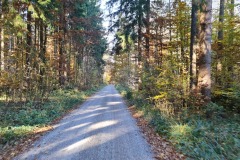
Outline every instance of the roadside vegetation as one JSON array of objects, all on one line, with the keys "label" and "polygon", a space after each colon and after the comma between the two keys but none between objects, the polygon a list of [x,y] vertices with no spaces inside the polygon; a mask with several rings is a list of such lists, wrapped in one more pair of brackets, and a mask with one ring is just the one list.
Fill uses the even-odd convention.
[{"label": "roadside vegetation", "polygon": [[[175,145],[177,149],[190,158],[195,159],[225,159],[234,160],[239,159],[240,155],[240,115],[236,113],[228,112],[221,106],[214,103],[210,103],[199,111],[198,113],[191,111],[191,108],[187,108],[182,112],[176,115],[169,115],[166,110],[161,110],[158,106],[154,105],[151,101],[145,99],[137,92],[132,91],[130,88],[118,85],[117,88],[121,95],[127,99],[130,105],[134,105],[137,109],[144,112],[144,116],[148,121],[155,129],[157,133],[171,141],[171,143]],[[211,117],[207,116],[208,112],[212,112]],[[201,112],[203,114],[198,114]]]},{"label": "roadside vegetation", "polygon": [[17,144],[20,139],[33,134],[38,130],[42,128],[50,126],[55,120],[57,120],[70,111],[75,108],[89,96],[98,90],[101,87],[95,87],[84,91],[80,91],[76,89],[72,88],[64,89],[59,89],[52,92],[46,100],[40,103],[38,102],[30,101],[23,104],[15,103],[9,103],[7,104],[1,101],[0,104],[0,111],[1,115],[0,120],[0,145],[1,151],[5,145],[12,145]]}]

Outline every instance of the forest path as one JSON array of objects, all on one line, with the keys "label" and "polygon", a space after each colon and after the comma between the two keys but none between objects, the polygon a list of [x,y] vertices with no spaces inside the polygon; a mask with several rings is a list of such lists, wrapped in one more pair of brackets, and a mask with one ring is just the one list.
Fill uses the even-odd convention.
[{"label": "forest path", "polygon": [[141,134],[137,126],[135,121],[132,117],[118,92],[116,90],[113,85],[110,85],[105,87],[93,96],[90,98],[77,109],[72,112],[62,120],[54,127],[55,129],[44,136],[34,143],[31,149],[15,158],[15,159],[40,160],[54,160],[58,159],[65,160],[151,160],[153,156],[149,146]]}]

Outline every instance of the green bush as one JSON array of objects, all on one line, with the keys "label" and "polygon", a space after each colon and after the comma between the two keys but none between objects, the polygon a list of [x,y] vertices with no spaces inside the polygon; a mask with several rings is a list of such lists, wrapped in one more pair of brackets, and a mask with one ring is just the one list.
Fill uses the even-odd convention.
[{"label": "green bush", "polygon": [[24,135],[32,134],[34,129],[37,127],[33,126],[20,126],[18,127],[6,127],[0,128],[0,144],[4,144],[12,140],[13,140],[26,136]]},{"label": "green bush", "polygon": [[224,106],[224,108],[230,111],[231,111],[235,112],[240,113],[240,90],[238,89],[228,89],[227,91],[219,90],[215,91],[213,94],[213,102],[214,102],[223,106]]},{"label": "green bush", "polygon": [[224,113],[224,107],[216,104],[217,103],[213,103],[211,102],[205,106],[203,110],[204,116],[205,114],[207,118],[217,117],[218,116]]},{"label": "green bush", "polygon": [[116,89],[119,91],[122,96],[130,100],[131,98],[132,100],[132,94],[133,94],[130,88],[124,86],[118,85],[116,85]]}]

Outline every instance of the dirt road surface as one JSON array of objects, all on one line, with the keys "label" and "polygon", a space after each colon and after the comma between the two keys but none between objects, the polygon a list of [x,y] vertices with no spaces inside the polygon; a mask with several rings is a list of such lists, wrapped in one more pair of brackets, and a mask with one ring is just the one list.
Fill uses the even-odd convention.
[{"label": "dirt road surface", "polygon": [[112,84],[104,88],[90,98],[77,109],[73,111],[56,125],[54,126],[54,130],[48,133],[33,144],[30,150],[14,158],[17,160],[59,160],[152,160],[153,155],[148,144],[140,132],[135,121],[131,116],[121,97]]}]

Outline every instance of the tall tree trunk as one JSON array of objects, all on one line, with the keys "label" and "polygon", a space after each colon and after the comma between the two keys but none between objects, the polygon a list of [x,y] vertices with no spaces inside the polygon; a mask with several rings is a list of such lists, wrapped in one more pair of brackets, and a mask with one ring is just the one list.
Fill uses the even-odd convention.
[{"label": "tall tree trunk", "polygon": [[230,14],[233,18],[234,14],[234,10],[235,6],[234,8],[235,2],[235,0],[231,0],[231,6],[232,4]]},{"label": "tall tree trunk", "polygon": [[45,74],[46,60],[46,43],[47,39],[46,32],[46,28],[44,24],[42,19],[40,19],[39,23],[40,23],[39,27],[40,29],[39,33],[40,33],[39,41],[40,51],[39,58],[40,58],[42,63],[41,64],[43,65],[40,65],[40,81],[41,89],[44,89],[44,78],[43,78]]},{"label": "tall tree trunk", "polygon": [[[231,0],[230,2],[231,4],[230,9],[229,13],[230,11],[231,20],[231,24],[234,19],[234,10],[235,6],[234,8],[235,2],[235,0]],[[234,34],[233,36],[234,32],[234,30],[235,29],[231,28],[229,36],[230,45],[233,44],[234,38]]]},{"label": "tall tree trunk", "polygon": [[[33,39],[33,45],[35,49],[36,52],[40,51],[37,49],[39,48],[37,42],[38,34],[37,36],[38,32],[37,34],[37,29],[39,24],[38,23],[39,19],[37,18],[34,19],[35,24],[34,22],[34,27],[33,36],[34,34]],[[37,61],[38,57],[36,54],[33,58],[33,64],[32,65],[35,70],[38,66],[38,64]]]},{"label": "tall tree trunk", "polygon": [[212,20],[211,22],[212,16],[212,0],[207,0],[209,1],[202,0],[201,3],[200,17],[199,21],[200,25],[199,50],[199,58],[198,65],[199,69],[198,78],[198,87],[204,97],[206,102],[209,102],[211,99],[211,45],[212,25]]},{"label": "tall tree trunk", "polygon": [[171,11],[171,0],[169,0],[169,39],[171,43],[172,39],[172,19],[171,16],[172,18]]},{"label": "tall tree trunk", "polygon": [[[46,62],[45,61],[45,53],[43,53],[43,21],[41,18],[39,21],[39,31],[40,29],[39,34],[39,43],[40,49],[39,58],[40,58],[42,63]],[[44,67],[40,65],[40,73],[41,79],[40,77],[41,83],[42,85],[44,71],[43,68]]]},{"label": "tall tree trunk", "polygon": [[145,65],[145,69],[147,69],[148,71],[149,67],[150,53],[150,0],[146,0],[146,30],[145,41],[146,45],[145,43],[146,54]]},{"label": "tall tree trunk", "polygon": [[219,16],[219,20],[220,26],[218,32],[218,39],[219,41],[223,40],[223,29],[224,15],[225,1],[226,0],[220,0]]},{"label": "tall tree trunk", "polygon": [[69,41],[68,45],[69,43],[68,47],[69,45],[68,52],[67,67],[67,78],[68,82],[70,82],[72,78],[71,75],[71,55],[72,49],[71,51],[72,47],[72,39],[70,36]]},{"label": "tall tree trunk", "polygon": [[138,89],[141,90],[142,88],[141,71],[142,73],[141,69],[142,71],[141,67],[142,69],[142,47],[141,49],[142,41],[142,6],[143,5],[139,4],[138,13],[138,70],[139,68],[138,73]]},{"label": "tall tree trunk", "polygon": [[[230,46],[232,47],[234,44],[233,45],[234,41],[234,22],[235,24],[234,20],[235,12],[234,13],[235,7],[235,0],[231,0],[230,14],[231,18],[232,27],[230,31],[229,42],[230,42],[229,45]],[[233,81],[232,77],[234,76],[233,71],[234,73],[233,64],[228,64],[227,68],[227,72],[229,73],[227,82],[225,83],[227,84],[226,87],[227,88],[231,87],[231,85]],[[230,59],[233,59],[233,57],[230,57]]]},{"label": "tall tree trunk", "polygon": [[[1,25],[0,28],[0,35],[1,33],[0,38],[1,38],[0,41],[0,71],[2,71],[3,71],[5,67],[3,66],[5,66],[4,61],[4,54],[5,56],[4,49],[5,44],[4,31],[4,13],[5,15],[4,8],[6,8],[2,5],[4,5],[2,1],[2,0],[0,2],[1,3],[0,14],[1,21],[2,23],[0,25]],[[1,72],[0,73],[1,75]]]},{"label": "tall tree trunk", "polygon": [[196,57],[197,39],[197,15],[198,5],[197,0],[192,0],[191,20],[191,29],[190,46],[190,89],[195,89],[197,85],[197,78],[196,61]]},{"label": "tall tree trunk", "polygon": [[217,50],[216,61],[217,61],[215,75],[216,73],[215,79],[215,83],[221,85],[221,77],[220,79],[221,74],[222,73],[220,73],[222,69],[221,68],[221,64],[220,57],[222,57],[223,43],[222,44],[223,36],[223,28],[224,16],[225,0],[220,0],[219,15],[219,21],[218,36],[218,40],[217,44],[218,46]]},{"label": "tall tree trunk", "polygon": [[65,35],[64,31],[65,33],[64,18],[65,14],[64,13],[65,7],[65,3],[63,0],[63,4],[59,19],[59,33],[58,37],[59,36],[58,40],[59,46],[59,83],[60,85],[64,85],[65,81],[64,70],[65,70],[65,66],[64,51],[64,41]]},{"label": "tall tree trunk", "polygon": [[[138,18],[138,65],[142,65],[140,64],[142,61],[142,47],[141,49],[142,41],[142,23],[141,25],[142,21],[141,22],[142,18],[141,13],[139,13]],[[140,10],[139,8],[139,12],[142,12],[141,8]]]},{"label": "tall tree trunk", "polygon": [[31,11],[27,10],[27,31],[26,40],[27,44],[26,49],[26,61],[25,65],[26,65],[25,67],[27,78],[26,80],[27,84],[28,89],[30,86],[30,62],[31,64],[30,59],[30,57],[32,45],[32,29],[31,24],[32,18]]},{"label": "tall tree trunk", "polygon": [[43,51],[44,55],[43,53],[44,57],[44,64],[46,64],[46,54],[45,56],[47,49],[47,39],[48,41],[47,32],[47,25],[44,25],[44,40],[43,47]]},{"label": "tall tree trunk", "polygon": [[30,57],[32,42],[32,35],[31,31],[32,33],[31,26],[31,17],[32,19],[31,15],[31,11],[27,11],[27,37],[26,42],[27,40],[26,55],[26,67],[29,67],[30,65]]},{"label": "tall tree trunk", "polygon": [[[0,60],[1,66],[0,67],[1,71],[4,71],[5,66],[4,61],[4,54],[5,56],[4,49],[5,51],[4,46],[5,46],[4,43],[5,45],[4,32],[4,26],[1,26],[0,32],[1,30],[0,34],[1,32],[1,40],[0,49],[1,53],[0,56]],[[4,15],[1,15],[2,19],[4,18]]]},{"label": "tall tree trunk", "polygon": [[59,47],[58,45],[59,51],[59,83],[60,85],[64,85],[64,80],[65,82],[64,77],[64,70],[63,72],[64,68],[64,62],[63,47],[63,39],[60,31],[59,35],[60,33],[59,37],[58,42]]}]

